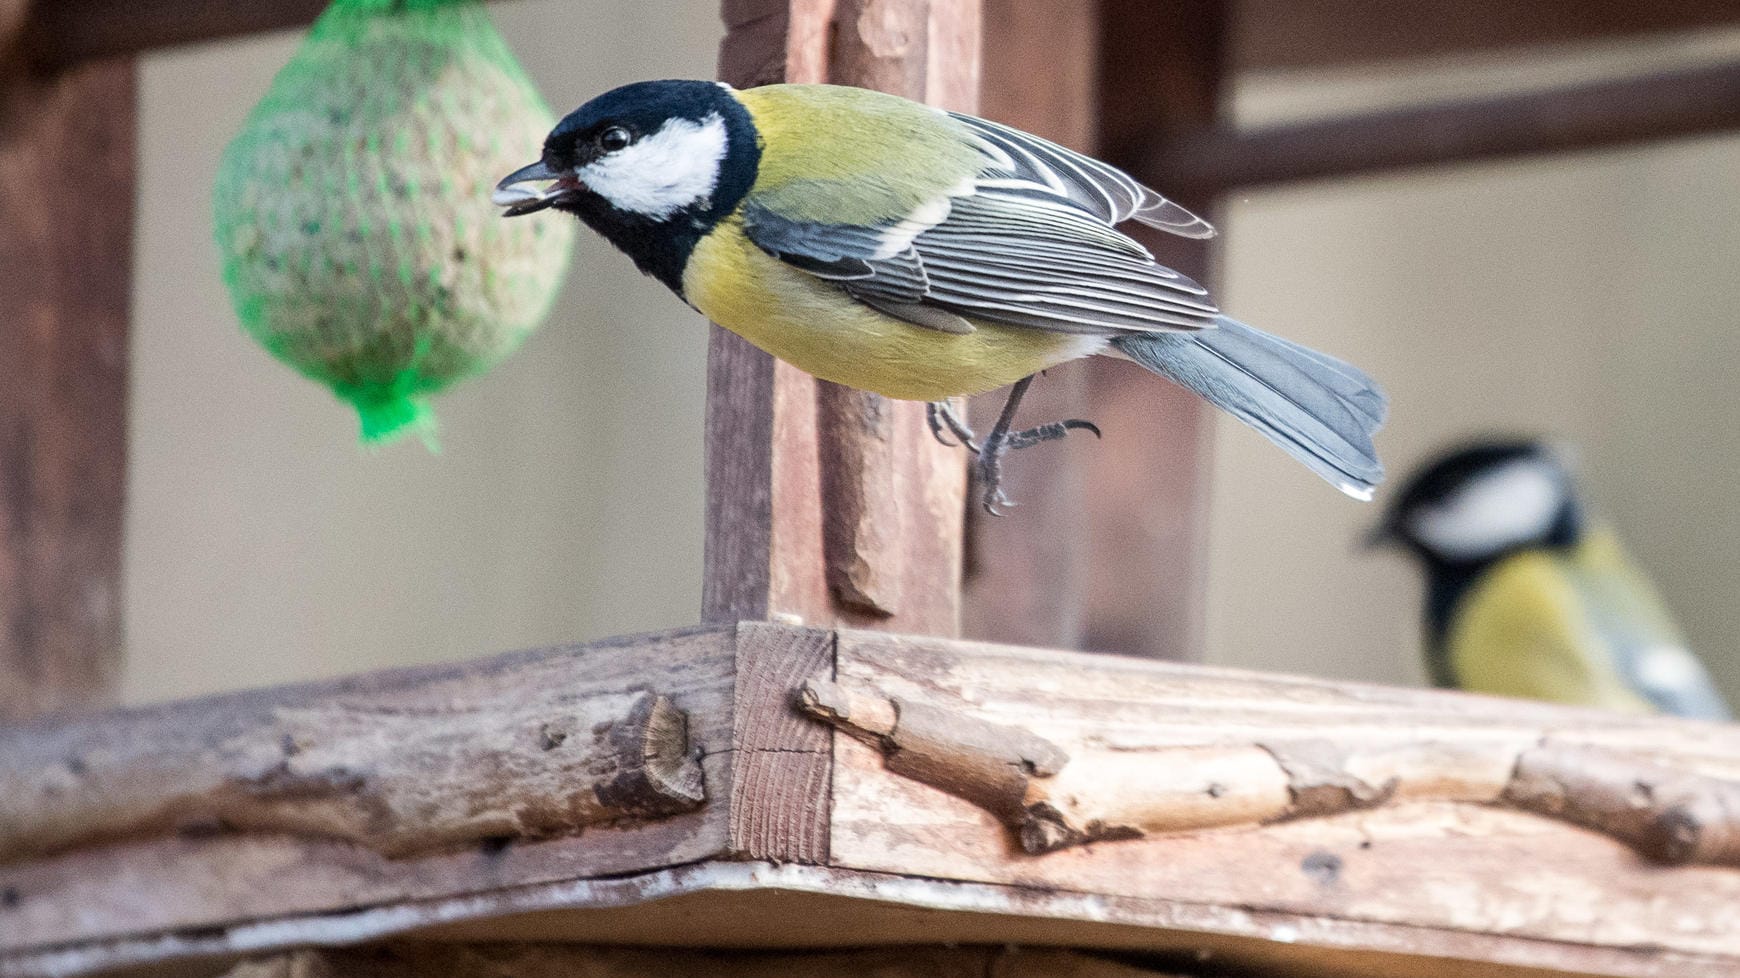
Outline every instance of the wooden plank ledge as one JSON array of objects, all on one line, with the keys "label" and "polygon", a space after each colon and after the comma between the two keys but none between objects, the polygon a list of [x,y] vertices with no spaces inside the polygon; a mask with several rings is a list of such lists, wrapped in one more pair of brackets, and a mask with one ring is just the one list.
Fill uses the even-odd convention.
[{"label": "wooden plank ledge", "polygon": [[[976,643],[757,622],[718,626],[0,729],[0,976],[85,974],[123,967],[207,967],[244,953],[381,939],[540,940],[725,947],[974,942],[1159,950],[1305,974],[1500,975],[1716,976],[1740,972],[1740,871],[1732,867],[1733,782],[1740,779],[1740,728],[1483,698]],[[605,783],[647,759],[675,786],[704,784],[677,804],[610,809]],[[503,819],[503,813],[582,812],[575,822]],[[302,780],[310,791],[250,797],[247,789]],[[475,772],[493,763],[500,794],[475,791]],[[552,719],[567,718],[559,749],[543,750]]]}]

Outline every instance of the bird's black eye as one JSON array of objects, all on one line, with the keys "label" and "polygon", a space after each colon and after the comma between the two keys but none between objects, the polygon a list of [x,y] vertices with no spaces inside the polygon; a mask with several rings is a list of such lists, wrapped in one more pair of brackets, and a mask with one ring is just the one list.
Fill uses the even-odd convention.
[{"label": "bird's black eye", "polygon": [[625,128],[614,126],[602,131],[598,137],[598,146],[606,152],[614,152],[626,148],[633,140],[632,135]]}]

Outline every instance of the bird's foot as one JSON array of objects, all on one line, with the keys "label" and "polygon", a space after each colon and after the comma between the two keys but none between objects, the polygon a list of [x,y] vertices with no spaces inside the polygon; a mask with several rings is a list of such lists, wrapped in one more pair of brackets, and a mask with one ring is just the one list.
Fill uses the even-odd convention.
[{"label": "bird's foot", "polygon": [[994,430],[978,454],[978,472],[983,505],[987,513],[993,516],[1002,516],[1004,510],[1016,505],[1001,489],[1001,462],[1005,454],[1045,442],[1063,438],[1072,430],[1084,430],[1092,432],[1096,438],[1101,437],[1100,429],[1092,423],[1081,419],[1068,419],[1013,432]]},{"label": "bird's foot", "polygon": [[1007,450],[1018,450],[1048,441],[1060,439],[1066,436],[1070,430],[1083,430],[1091,432],[1097,439],[1103,437],[1100,429],[1092,422],[1080,419],[1067,419],[1060,421],[1046,424],[1011,433],[1005,439]]},{"label": "bird's foot", "polygon": [[965,422],[954,409],[952,402],[944,401],[928,402],[926,406],[926,417],[931,432],[938,442],[949,447],[964,445],[971,453],[978,454],[980,449],[976,442],[976,434]]}]

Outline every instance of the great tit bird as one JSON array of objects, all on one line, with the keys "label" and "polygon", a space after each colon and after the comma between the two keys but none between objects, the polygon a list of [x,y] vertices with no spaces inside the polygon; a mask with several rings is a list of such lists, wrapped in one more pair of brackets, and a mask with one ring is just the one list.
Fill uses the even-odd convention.
[{"label": "great tit bird", "polygon": [[[1193,239],[1212,236],[1211,225],[1112,167],[1009,127],[868,90],[824,85],[775,85],[740,91],[716,82],[669,80],[631,84],[598,97],[564,118],[547,137],[539,160],[501,179],[493,198],[511,217],[553,207],[574,214],[708,318],[817,377],[895,398],[931,401],[931,425],[940,440],[945,426],[978,452],[987,509],[1005,501],[996,484],[1002,453],[1091,425],[1079,419],[1011,432],[1015,406],[1033,377],[1046,368],[1093,353],[1125,357],[1195,392],[1255,428],[1347,494],[1367,500],[1383,474],[1370,437],[1385,420],[1387,399],[1368,376],[1345,363],[1221,316],[1203,287],[1164,266],[1113,226],[1128,219]],[[979,446],[947,405],[947,399],[1015,385],[996,426]]]},{"label": "great tit bird", "polygon": [[1399,545],[1416,557],[1425,570],[1427,662],[1434,683],[1445,687],[1637,712],[1653,712],[1725,720],[1730,712],[1701,664],[1688,649],[1654,588],[1628,559],[1611,531],[1589,525],[1566,466],[1549,446],[1534,440],[1493,440],[1455,449],[1425,466],[1405,484],[1369,542]]}]

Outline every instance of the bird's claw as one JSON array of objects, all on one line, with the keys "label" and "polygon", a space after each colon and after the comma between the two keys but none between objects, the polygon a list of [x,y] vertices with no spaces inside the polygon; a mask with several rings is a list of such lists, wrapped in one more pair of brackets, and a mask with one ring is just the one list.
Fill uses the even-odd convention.
[{"label": "bird's claw", "polygon": [[[970,453],[979,454],[981,449],[976,443],[976,434],[958,415],[949,401],[939,401],[926,403],[926,416],[931,432],[938,442],[948,447],[965,446]],[[950,435],[959,441],[951,440]]]}]

